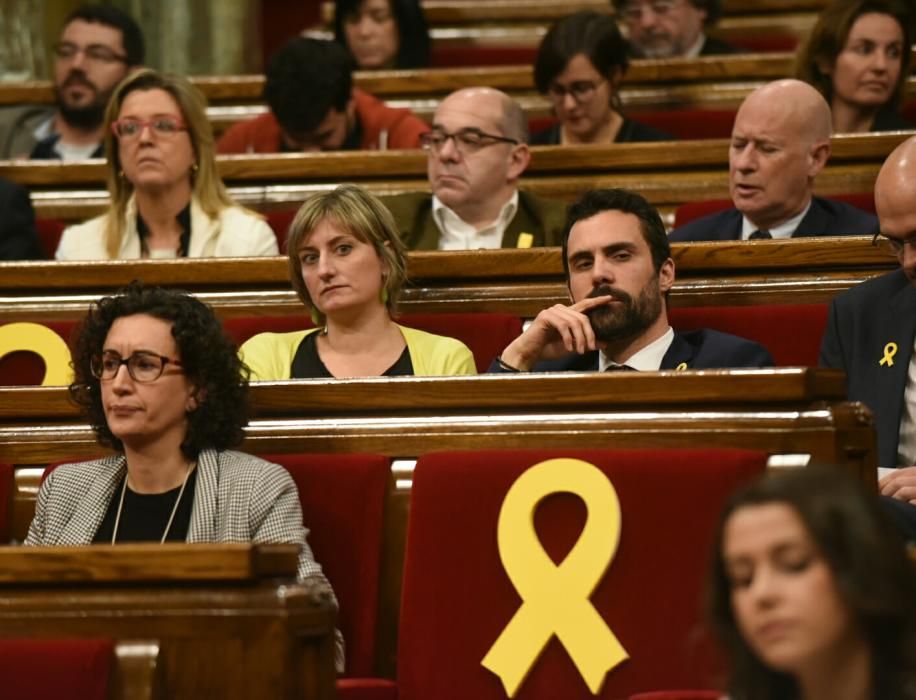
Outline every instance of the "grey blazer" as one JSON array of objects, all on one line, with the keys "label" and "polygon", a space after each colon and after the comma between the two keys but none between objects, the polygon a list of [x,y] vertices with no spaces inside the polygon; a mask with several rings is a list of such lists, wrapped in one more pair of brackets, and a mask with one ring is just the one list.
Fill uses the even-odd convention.
[{"label": "grey blazer", "polygon": [[[319,577],[324,581],[324,576],[306,541],[307,530],[303,527],[301,508],[295,483],[283,467],[240,452],[205,450],[198,457],[198,473],[193,507],[187,539],[188,543],[217,543],[240,542],[269,543],[295,543],[300,545],[298,578]],[[71,546],[91,544],[126,469],[126,459],[122,454],[97,460],[62,465],[50,474],[39,490],[35,515],[24,544],[28,545]]]}]

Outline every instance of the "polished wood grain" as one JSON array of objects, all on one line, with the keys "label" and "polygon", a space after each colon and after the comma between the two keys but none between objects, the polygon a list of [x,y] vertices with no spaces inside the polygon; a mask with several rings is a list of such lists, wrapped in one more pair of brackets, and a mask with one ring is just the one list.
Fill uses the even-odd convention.
[{"label": "polished wood grain", "polygon": [[[16,547],[0,549],[0,571],[16,570],[22,577],[0,581],[0,636],[11,638],[105,637],[120,640],[155,640],[160,649],[162,697],[277,698],[333,698],[334,610],[305,585],[295,584],[295,556],[290,557],[288,544],[270,554],[271,545],[238,545],[252,550],[263,549],[264,555],[218,545],[169,545],[121,545],[111,548],[91,546],[52,550]],[[197,568],[182,563],[196,556],[211,575],[209,580],[192,575],[183,579],[170,574],[173,565],[192,574]],[[244,566],[242,560],[261,562],[265,558],[283,566]],[[73,571],[91,572],[91,577],[74,578]],[[159,572],[144,562],[144,558],[159,563]]]},{"label": "polished wood grain", "polygon": [[[285,258],[253,258],[245,259],[188,259],[169,261],[129,260],[86,262],[0,262],[0,323],[19,321],[57,321],[83,318],[92,302],[139,278],[150,284],[187,289],[211,305],[220,317],[305,315],[304,307],[289,285]],[[676,280],[670,295],[671,306],[727,306],[772,303],[824,303],[843,290],[863,280],[896,269],[898,261],[872,245],[869,237],[791,239],[771,241],[674,244],[671,252],[676,264]],[[499,312],[531,318],[548,306],[569,300],[559,248],[538,248],[526,250],[415,252],[408,253],[408,282],[399,306],[404,313],[469,312]],[[0,413],[29,410],[21,404],[0,406]],[[63,401],[60,397],[41,400]]]},{"label": "polished wood grain", "polygon": [[188,545],[170,543],[155,547],[135,544],[93,546],[85,550],[79,558],[74,557],[72,547],[43,547],[34,549],[19,547],[0,547],[0,559],[4,562],[0,572],[0,583],[43,584],[62,582],[88,582],[251,581],[271,577],[296,578],[299,550],[298,545],[284,544],[254,547],[248,544]]}]

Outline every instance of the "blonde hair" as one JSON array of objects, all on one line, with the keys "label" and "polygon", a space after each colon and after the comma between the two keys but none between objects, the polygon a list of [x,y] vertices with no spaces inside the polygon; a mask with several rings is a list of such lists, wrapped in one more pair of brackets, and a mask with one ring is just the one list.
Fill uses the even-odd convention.
[{"label": "blonde hair", "polygon": [[125,221],[127,205],[134,192],[134,185],[124,176],[116,137],[110,126],[116,121],[127,96],[136,91],[163,90],[175,100],[179,107],[195,154],[196,166],[188,175],[192,180],[192,195],[206,214],[212,218],[217,217],[222,209],[236,205],[218,174],[215,159],[215,141],[212,128],[206,114],[206,100],[202,93],[181,76],[144,69],[131,74],[118,85],[107,106],[104,123],[104,137],[105,151],[108,157],[107,184],[111,199],[111,208],[108,213],[105,228],[106,249],[110,258],[117,258],[125,232]]},{"label": "blonde hair", "polygon": [[325,323],[325,316],[316,307],[308,292],[302,273],[299,258],[299,250],[307,237],[325,220],[329,220],[361,241],[372,245],[376,253],[387,269],[383,287],[387,293],[385,303],[391,316],[396,315],[397,303],[406,280],[406,250],[393,217],[386,207],[375,197],[356,185],[344,184],[329,192],[319,193],[309,198],[298,211],[290,227],[287,245],[287,254],[291,283],[298,296],[310,310],[313,320],[319,325]]}]

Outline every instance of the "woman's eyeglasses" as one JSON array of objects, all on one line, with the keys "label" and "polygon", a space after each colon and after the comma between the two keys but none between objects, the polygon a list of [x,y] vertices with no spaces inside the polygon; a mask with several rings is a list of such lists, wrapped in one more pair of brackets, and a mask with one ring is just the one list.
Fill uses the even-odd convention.
[{"label": "woman's eyeglasses", "polygon": [[164,372],[166,365],[170,364],[179,369],[182,365],[181,361],[149,352],[143,351],[134,352],[126,359],[121,357],[116,351],[105,351],[99,356],[93,357],[90,363],[90,369],[94,377],[101,380],[110,380],[115,378],[122,365],[126,365],[130,376],[136,381],[141,383],[152,382],[158,379]]},{"label": "woman's eyeglasses", "polygon": [[148,120],[133,118],[127,118],[116,120],[110,125],[114,135],[123,139],[131,139],[139,137],[144,128],[148,127],[157,137],[171,137],[182,131],[187,131],[187,125],[179,119],[174,117],[163,116]]},{"label": "woman's eyeglasses", "polygon": [[606,82],[604,79],[600,81],[577,81],[572,83],[567,87],[555,83],[550,85],[548,89],[548,93],[551,99],[557,102],[562,102],[565,98],[567,94],[571,94],[574,100],[580,104],[588,101],[593,97],[599,86]]}]

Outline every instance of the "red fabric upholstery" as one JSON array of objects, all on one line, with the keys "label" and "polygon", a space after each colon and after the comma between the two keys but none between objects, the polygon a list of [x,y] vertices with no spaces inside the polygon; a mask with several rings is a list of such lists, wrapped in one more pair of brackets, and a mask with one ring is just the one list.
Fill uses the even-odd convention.
[{"label": "red fabric upholstery", "polygon": [[[501,681],[480,663],[522,602],[500,564],[495,531],[502,502],[513,481],[531,465],[553,457],[575,457],[593,463],[610,477],[621,503],[622,523],[619,550],[590,599],[631,657],[608,674],[598,698],[607,699],[661,687],[712,687],[710,679],[720,663],[702,627],[702,586],[720,506],[735,487],[765,470],[766,454],[739,450],[545,450],[435,453],[422,456],[414,472],[402,599],[398,669],[399,697],[403,700],[486,700],[506,697]],[[561,687],[563,699],[582,700],[593,697],[561,644],[553,637],[515,696],[519,700],[554,699]],[[578,497],[554,493],[541,503],[534,519],[543,545],[555,562],[575,543],[585,519],[585,509]]]},{"label": "red fabric upholstery", "polygon": [[794,52],[798,46],[799,40],[797,37],[790,35],[750,35],[728,37],[727,41],[736,47],[750,53]]},{"label": "red fabric upholstery", "polygon": [[12,466],[6,463],[0,462],[0,544],[5,544],[9,542],[10,536],[10,519],[12,500],[14,488],[14,471]]},{"label": "red fabric upholstery", "polygon": [[78,698],[82,700],[107,700],[109,696],[109,685],[113,665],[114,643],[107,640],[27,640],[7,639],[0,642],[0,695],[5,700],[59,700],[63,698]]},{"label": "red fabric upholstery", "polygon": [[816,366],[823,334],[827,325],[828,304],[800,304],[796,305],[754,305],[734,307],[669,308],[669,321],[673,328],[683,331],[704,328],[709,328],[733,334],[759,342],[769,350],[777,366]]},{"label": "red fabric upholstery", "polygon": [[629,700],[720,700],[723,696],[721,692],[717,691],[689,690],[669,690],[634,694],[630,696]]},{"label": "red fabric upholstery", "polygon": [[537,46],[485,46],[449,45],[433,42],[431,49],[431,66],[436,68],[466,66],[523,65],[533,65],[537,52]]},{"label": "red fabric upholstery", "polygon": [[36,229],[43,254],[48,259],[53,260],[61,237],[64,230],[67,226],[65,222],[54,219],[44,219],[38,218],[36,221]]},{"label": "red fabric upholstery", "polygon": [[[684,203],[676,208],[674,224],[675,228],[707,215],[721,211],[732,207],[732,202],[729,198],[719,200],[708,200]],[[871,191],[862,193],[852,193],[832,195],[828,198],[845,202],[868,212],[875,213],[874,195]]]},{"label": "red fabric upholstery", "polygon": [[908,121],[912,123],[916,123],[916,100],[909,100],[904,103],[901,112],[904,118]]},{"label": "red fabric upholstery", "polygon": [[[730,137],[736,110],[681,109],[683,110],[635,111],[627,111],[626,115],[632,119],[665,132],[680,140],[723,138]],[[529,117],[529,131],[533,134],[553,126],[558,121],[553,116]]]},{"label": "red fabric upholstery", "polygon": [[[40,356],[32,352],[26,351],[16,351],[0,358],[0,385],[13,386],[23,386],[40,385],[45,375],[45,365]],[[79,321],[71,320],[65,321],[41,321],[41,325],[48,327],[68,343],[71,348],[73,347],[72,337]]]},{"label": "red fabric upholstery", "polygon": [[[482,373],[502,350],[522,332],[522,324],[519,318],[508,314],[482,313],[455,314],[451,313],[411,314],[398,318],[398,322],[405,326],[455,338],[466,344],[473,353],[478,371]],[[257,333],[266,332],[286,332],[315,327],[304,313],[302,317],[293,316],[285,317],[276,316],[246,317],[223,320],[224,328],[236,343],[240,344]]]},{"label": "red fabric upholstery", "polygon": [[634,120],[658,129],[679,139],[707,139],[730,138],[736,110],[688,109],[663,111],[627,112],[627,116]]},{"label": "red fabric upholstery", "polygon": [[343,678],[336,681],[336,694],[337,700],[397,700],[398,696],[397,686],[394,681],[383,679],[365,678],[351,679]]},{"label": "red fabric upholstery", "polygon": [[346,643],[346,676],[371,676],[374,662],[384,505],[390,481],[390,466],[387,457],[375,455],[301,455],[279,454],[264,456],[269,460],[282,465],[289,471],[298,487],[305,525],[310,529],[308,539],[317,560],[322,566],[336,593],[340,607],[338,624]]},{"label": "red fabric upholstery", "polygon": [[285,254],[289,227],[295,217],[298,209],[286,209],[282,210],[270,211],[265,214],[267,223],[271,228],[276,236],[279,249],[281,254]]}]

